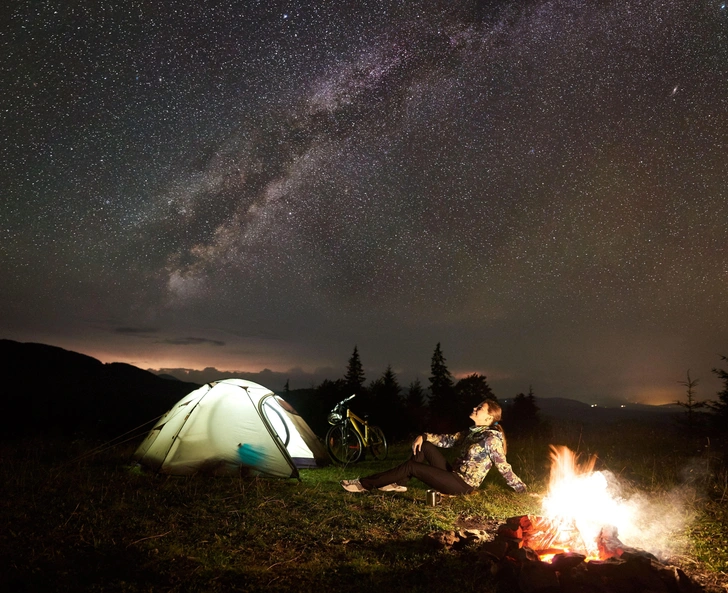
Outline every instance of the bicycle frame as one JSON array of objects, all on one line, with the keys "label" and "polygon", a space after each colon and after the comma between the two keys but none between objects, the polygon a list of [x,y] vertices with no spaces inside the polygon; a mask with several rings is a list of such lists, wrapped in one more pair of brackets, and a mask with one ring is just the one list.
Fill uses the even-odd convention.
[{"label": "bicycle frame", "polygon": [[[364,448],[369,446],[369,426],[368,421],[359,417],[348,408],[346,416],[347,420],[362,439]],[[361,426],[364,428],[362,433]]]}]

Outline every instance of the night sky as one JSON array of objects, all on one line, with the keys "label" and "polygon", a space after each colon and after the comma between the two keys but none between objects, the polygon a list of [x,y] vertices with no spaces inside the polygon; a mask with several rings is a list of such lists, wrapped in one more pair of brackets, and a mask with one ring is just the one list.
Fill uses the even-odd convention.
[{"label": "night sky", "polygon": [[256,1],[113,2],[25,0],[4,9],[0,29],[0,130],[0,337],[58,345],[110,362],[128,362],[144,369],[247,371],[271,389],[305,387],[342,376],[356,344],[369,382],[391,365],[405,387],[417,376],[426,386],[431,356],[439,341],[452,374],[483,373],[499,399],[532,389],[537,396],[662,403],[684,398],[686,373],[699,380],[697,398],[714,400],[720,385],[711,372],[728,352],[728,9],[724,0]]}]

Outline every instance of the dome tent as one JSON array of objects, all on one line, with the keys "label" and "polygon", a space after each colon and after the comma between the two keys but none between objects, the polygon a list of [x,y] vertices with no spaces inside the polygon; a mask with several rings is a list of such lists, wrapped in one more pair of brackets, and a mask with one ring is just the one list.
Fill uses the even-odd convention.
[{"label": "dome tent", "polygon": [[316,467],[328,463],[326,451],[306,423],[289,404],[265,387],[246,380],[226,379],[207,384],[193,391],[179,401],[158,421],[134,454],[134,459],[140,464],[158,472],[175,475],[188,475],[200,472],[216,475],[226,475],[241,473],[273,477],[299,478],[298,469]]}]

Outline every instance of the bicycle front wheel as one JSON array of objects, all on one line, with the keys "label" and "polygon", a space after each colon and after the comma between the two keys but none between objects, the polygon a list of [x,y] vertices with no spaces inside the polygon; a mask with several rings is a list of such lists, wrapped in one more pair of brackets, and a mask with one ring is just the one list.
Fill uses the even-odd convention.
[{"label": "bicycle front wheel", "polygon": [[354,463],[361,457],[363,446],[361,439],[357,432],[344,423],[332,426],[329,430],[326,436],[326,443],[328,452],[333,461],[342,464]]},{"label": "bicycle front wheel", "polygon": [[377,460],[385,460],[388,454],[388,446],[386,438],[382,430],[376,426],[369,426],[369,448],[373,457]]}]

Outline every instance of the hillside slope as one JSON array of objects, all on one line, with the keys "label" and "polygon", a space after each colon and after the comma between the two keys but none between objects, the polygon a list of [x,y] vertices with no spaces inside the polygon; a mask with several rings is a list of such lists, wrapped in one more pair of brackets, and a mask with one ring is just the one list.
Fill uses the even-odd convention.
[{"label": "hillside slope", "polygon": [[105,364],[89,356],[47,345],[34,343],[24,343],[2,339],[0,343],[0,400],[4,410],[0,417],[0,438],[12,438],[42,435],[115,437],[161,415],[183,396],[196,388],[195,384],[161,378],[149,372],[124,363]]}]

